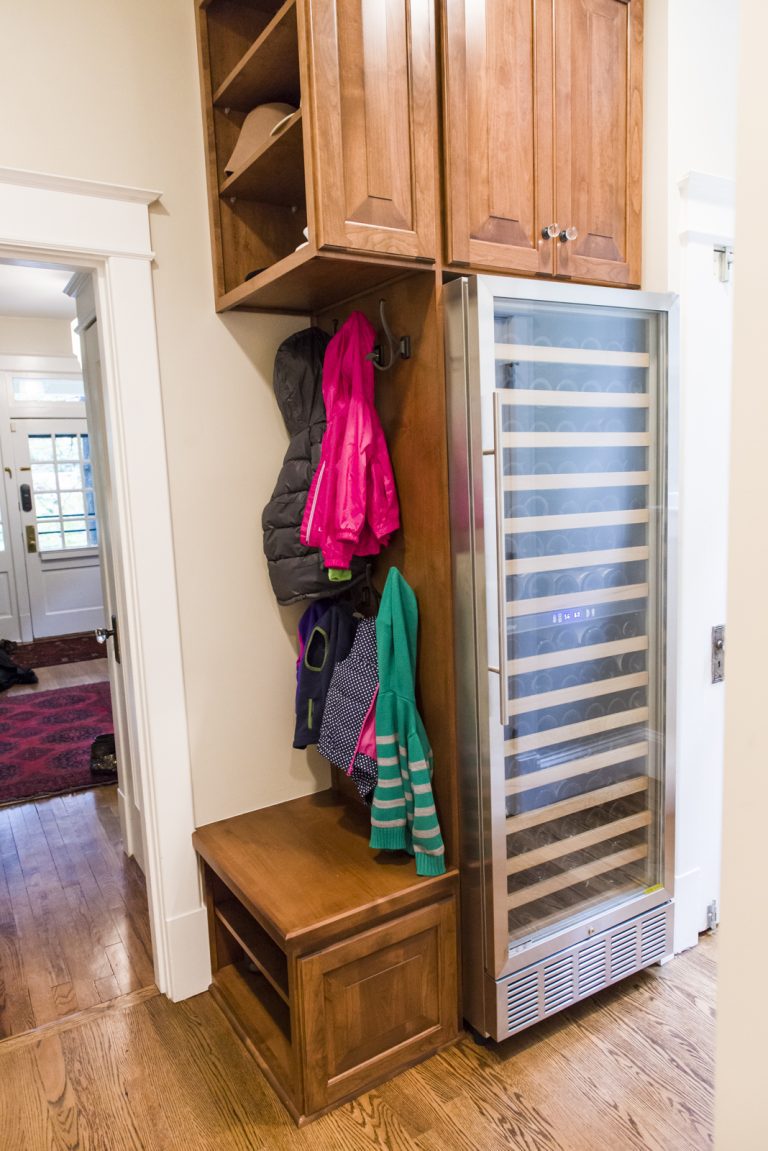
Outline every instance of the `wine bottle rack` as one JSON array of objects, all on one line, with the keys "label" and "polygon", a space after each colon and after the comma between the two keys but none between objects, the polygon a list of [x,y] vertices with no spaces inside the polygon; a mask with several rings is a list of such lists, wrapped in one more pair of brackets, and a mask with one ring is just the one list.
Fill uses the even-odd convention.
[{"label": "wine bottle rack", "polygon": [[587,347],[559,345],[557,327],[545,334],[539,324],[539,343],[495,342],[496,380],[493,403],[499,605],[499,673],[507,813],[506,903],[511,938],[543,928],[560,917],[650,882],[655,830],[652,728],[655,670],[652,662],[651,609],[655,571],[654,519],[653,396],[647,381],[652,358],[645,347],[607,347],[590,337]]}]

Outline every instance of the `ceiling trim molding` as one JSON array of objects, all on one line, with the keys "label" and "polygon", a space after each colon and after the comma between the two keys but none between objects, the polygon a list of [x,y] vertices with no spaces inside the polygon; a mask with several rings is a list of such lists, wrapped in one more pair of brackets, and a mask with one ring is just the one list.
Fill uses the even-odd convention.
[{"label": "ceiling trim molding", "polygon": [[142,204],[147,206],[160,200],[162,193],[156,190],[143,189],[46,173],[15,169],[0,166],[0,182],[100,198]]}]

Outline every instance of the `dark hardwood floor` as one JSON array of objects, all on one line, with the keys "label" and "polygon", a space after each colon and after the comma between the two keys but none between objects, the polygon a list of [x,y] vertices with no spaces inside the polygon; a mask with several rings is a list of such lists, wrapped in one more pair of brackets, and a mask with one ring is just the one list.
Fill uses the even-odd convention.
[{"label": "dark hardwood floor", "polygon": [[622,1151],[703,1151],[712,1146],[715,940],[706,936],[699,947],[663,967],[644,972],[503,1045],[482,1048],[469,1038],[302,1130],[297,1130],[207,993],[176,1005],[149,989],[31,1034],[0,1042],[0,1143],[17,1151],[241,1151],[303,1148],[307,1151]]}]

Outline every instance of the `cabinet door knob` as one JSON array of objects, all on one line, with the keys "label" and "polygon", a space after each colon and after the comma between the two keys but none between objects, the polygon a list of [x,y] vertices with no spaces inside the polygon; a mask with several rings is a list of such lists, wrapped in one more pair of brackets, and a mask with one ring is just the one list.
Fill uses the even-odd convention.
[{"label": "cabinet door knob", "polygon": [[553,223],[542,228],[541,233],[543,239],[554,239],[560,231],[558,223]]},{"label": "cabinet door knob", "polygon": [[559,232],[559,240],[564,243],[566,242],[575,240],[578,236],[578,230],[575,226],[571,226]]}]

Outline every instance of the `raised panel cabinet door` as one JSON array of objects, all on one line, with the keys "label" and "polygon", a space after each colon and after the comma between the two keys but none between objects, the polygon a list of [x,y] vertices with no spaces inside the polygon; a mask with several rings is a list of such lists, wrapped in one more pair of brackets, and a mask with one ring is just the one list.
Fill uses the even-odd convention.
[{"label": "raised panel cabinet door", "polygon": [[458,1019],[455,900],[451,898],[408,914],[298,961],[303,1039],[305,1114],[312,1114],[384,1080],[451,1041],[457,1035]]},{"label": "raised panel cabinet door", "polygon": [[542,230],[553,223],[552,120],[552,0],[442,0],[443,32],[445,170],[448,263],[456,265],[532,274],[552,274],[554,240],[542,237]]},{"label": "raised panel cabinet door", "polygon": [[562,229],[577,228],[577,238],[557,244],[556,274],[619,285],[640,286],[641,258],[643,0],[555,0],[555,122],[556,216]]},{"label": "raised panel cabinet door", "polygon": [[378,255],[434,261],[436,250],[436,70],[433,4],[428,0],[307,0],[306,38],[312,149],[312,210],[309,226],[319,247],[357,250]]}]

